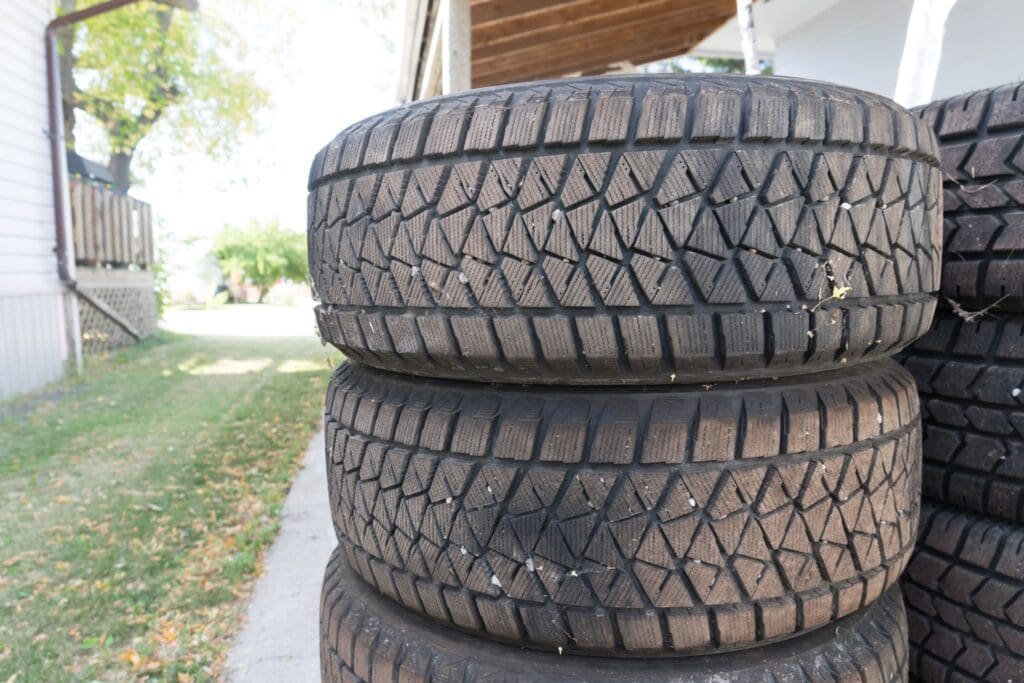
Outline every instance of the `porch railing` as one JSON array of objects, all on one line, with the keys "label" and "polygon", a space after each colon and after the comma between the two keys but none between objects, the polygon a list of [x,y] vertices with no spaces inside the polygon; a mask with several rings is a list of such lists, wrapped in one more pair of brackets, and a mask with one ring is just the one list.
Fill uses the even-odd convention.
[{"label": "porch railing", "polygon": [[80,265],[97,267],[102,266],[125,267],[134,265],[145,270],[156,262],[153,239],[152,212],[149,204],[105,188],[85,182],[73,176],[70,180],[70,189],[73,235],[76,262]]}]

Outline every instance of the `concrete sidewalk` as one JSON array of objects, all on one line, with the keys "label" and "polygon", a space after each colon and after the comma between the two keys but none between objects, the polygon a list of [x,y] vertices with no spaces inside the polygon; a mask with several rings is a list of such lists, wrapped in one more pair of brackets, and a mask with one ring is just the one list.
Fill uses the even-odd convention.
[{"label": "concrete sidewalk", "polygon": [[320,591],[325,565],[336,543],[327,498],[323,432],[319,432],[311,441],[302,466],[287,497],[282,513],[282,526],[279,536],[267,554],[263,574],[258,581],[247,611],[245,626],[233,645],[227,660],[226,681],[260,683],[320,681],[318,615]]}]

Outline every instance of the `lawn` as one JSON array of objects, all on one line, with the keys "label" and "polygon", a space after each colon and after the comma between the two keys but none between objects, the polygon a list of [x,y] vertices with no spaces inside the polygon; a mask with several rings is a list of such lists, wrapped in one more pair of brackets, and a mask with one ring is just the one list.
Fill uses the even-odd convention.
[{"label": "lawn", "polygon": [[246,597],[259,570],[261,555],[274,538],[284,497],[310,437],[318,427],[329,366],[340,359],[311,338],[213,338],[164,334],[109,358],[91,361],[85,374],[18,401],[0,405],[0,683],[69,680],[163,680],[179,682],[216,679],[231,637],[240,626]]}]

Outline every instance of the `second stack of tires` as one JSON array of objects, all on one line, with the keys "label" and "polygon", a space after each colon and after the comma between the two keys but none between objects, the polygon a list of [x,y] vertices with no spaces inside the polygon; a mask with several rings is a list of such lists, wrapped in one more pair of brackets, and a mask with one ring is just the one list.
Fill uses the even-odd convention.
[{"label": "second stack of tires", "polygon": [[329,492],[339,545],[325,578],[321,623],[323,680],[707,680],[902,680],[907,674],[906,622],[897,582],[914,546],[919,512],[920,426],[916,388],[907,371],[886,358],[916,340],[931,324],[941,259],[940,186],[935,141],[929,127],[885,98],[823,84],[777,78],[652,76],[571,80],[501,87],[415,103],[353,125],[317,155],[310,177],[309,251],[321,335],[351,359],[332,378],[326,402]]},{"label": "second stack of tires", "polygon": [[1003,683],[1024,681],[1024,394],[1024,85],[1014,84],[942,100],[922,108],[918,114],[934,129],[940,143],[945,189],[944,215],[946,248],[941,287],[944,307],[937,313],[934,329],[904,354],[903,362],[919,383],[924,419],[924,504],[919,547],[902,582],[909,613],[913,673],[923,680],[941,682],[980,680]]}]

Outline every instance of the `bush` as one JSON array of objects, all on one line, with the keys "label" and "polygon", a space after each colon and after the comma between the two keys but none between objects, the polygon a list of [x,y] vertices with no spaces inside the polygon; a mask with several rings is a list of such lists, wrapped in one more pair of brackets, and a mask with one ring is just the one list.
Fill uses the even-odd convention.
[{"label": "bush", "polygon": [[213,253],[226,280],[231,283],[243,280],[258,288],[260,303],[274,284],[283,279],[299,282],[306,280],[308,276],[305,238],[303,234],[284,229],[276,222],[263,225],[253,222],[246,230],[227,225],[215,239]]}]

